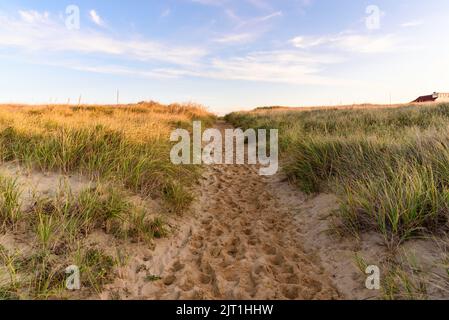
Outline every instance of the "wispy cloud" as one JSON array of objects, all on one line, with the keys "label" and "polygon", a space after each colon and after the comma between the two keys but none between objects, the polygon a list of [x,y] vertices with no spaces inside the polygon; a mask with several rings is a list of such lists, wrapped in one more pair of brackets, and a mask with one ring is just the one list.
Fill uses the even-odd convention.
[{"label": "wispy cloud", "polygon": [[[0,16],[0,46],[13,48],[28,53],[44,54],[61,52],[78,53],[77,61],[68,63],[60,59],[59,66],[90,72],[155,78],[198,77],[212,79],[272,82],[296,84],[313,84],[328,85],[343,82],[323,75],[326,66],[342,62],[338,56],[302,52],[297,49],[292,49],[265,51],[254,51],[239,55],[226,57],[197,46],[189,47],[179,47],[139,37],[121,39],[108,35],[106,30],[96,31],[88,28],[72,31],[66,29],[62,21],[52,20],[50,16],[44,13],[32,12],[23,12],[16,15]],[[255,35],[251,33],[242,32],[223,36],[214,40],[218,43],[229,44],[250,41]],[[118,62],[108,65],[83,63],[83,57],[92,54],[118,58]],[[261,17],[257,21],[266,21],[282,14],[276,12],[269,15]],[[130,66],[129,62],[140,65],[140,67]],[[58,60],[51,63],[58,64]]]},{"label": "wispy cloud", "polygon": [[407,28],[420,26],[424,24],[424,21],[422,20],[415,20],[411,21],[408,21],[401,24],[400,26],[404,28]]},{"label": "wispy cloud", "polygon": [[288,50],[283,50],[279,51],[267,51],[253,52],[241,57],[233,57],[225,59],[221,58],[217,58],[213,59],[207,69],[199,75],[212,78],[235,80],[239,80],[286,83],[297,84],[310,84],[329,85],[343,82],[342,80],[329,78],[321,75],[323,70],[326,65],[341,62],[338,57],[326,55],[311,55]]},{"label": "wispy cloud", "polygon": [[48,22],[50,16],[49,12],[41,12],[43,13],[33,10],[29,10],[27,11],[23,10],[19,10],[19,15],[24,22],[29,23],[44,23]]},{"label": "wispy cloud", "polygon": [[275,18],[278,18],[283,16],[283,12],[281,11],[277,11],[270,13],[266,15],[253,17],[249,18],[243,18],[238,16],[234,13],[231,11],[227,10],[227,14],[230,18],[236,22],[237,22],[236,28],[239,29],[245,27],[253,27],[253,28],[261,24],[269,21]]},{"label": "wispy cloud", "polygon": [[256,36],[255,34],[247,33],[242,33],[240,34],[231,34],[220,37],[213,40],[215,42],[225,44],[238,44],[247,43],[252,41],[255,40]]},{"label": "wispy cloud", "polygon": [[45,13],[37,13],[33,11],[21,11],[18,18],[10,16],[0,16],[0,46],[11,47],[28,51],[57,52],[76,52],[84,54],[96,53],[143,61],[156,61],[182,65],[194,64],[202,57],[206,55],[206,50],[196,47],[181,47],[168,45],[160,42],[137,37],[122,39],[113,37],[102,32],[98,32],[85,28],[75,31],[71,31],[65,28],[64,24],[50,19]]},{"label": "wispy cloud", "polygon": [[[220,58],[216,57],[205,61],[200,65],[193,68],[160,68],[147,71],[118,68],[118,69],[108,68],[107,71],[126,73],[139,76],[150,77],[158,76],[165,77],[183,77],[187,76],[211,79],[228,80],[239,80],[260,82],[283,83],[289,84],[328,85],[340,85],[349,83],[346,80],[333,78],[321,75],[326,66],[341,62],[340,58],[334,56],[301,54],[293,50],[284,50],[282,51],[266,51],[253,52],[246,55],[226,58]],[[91,69],[92,72],[97,69]]]},{"label": "wispy cloud", "polygon": [[261,15],[253,17],[242,17],[235,13],[232,9],[227,8],[223,11],[227,17],[233,24],[233,28],[234,32],[225,34],[220,37],[213,39],[214,42],[233,45],[253,42],[267,32],[272,28],[270,21],[283,15],[282,11],[276,11],[265,15]]},{"label": "wispy cloud", "polygon": [[171,9],[169,8],[165,9],[161,14],[161,18],[165,18],[169,16],[170,16],[171,12]]},{"label": "wispy cloud", "polygon": [[[97,65],[95,66],[83,64],[72,64],[69,68],[76,70],[88,72],[112,75],[129,76],[154,79],[155,78],[162,78],[169,79],[178,78],[179,74],[169,70],[159,69],[158,68],[147,71],[140,69],[132,68],[124,66],[112,65],[99,66]],[[58,66],[62,66],[60,63]]]},{"label": "wispy cloud", "polygon": [[290,41],[296,48],[303,49],[308,49],[318,47],[329,46],[336,49],[353,52],[366,53],[378,53],[394,51],[398,46],[399,40],[394,34],[377,35],[354,33],[346,33],[344,32],[336,35],[316,36],[299,36],[294,38]]},{"label": "wispy cloud", "polygon": [[89,15],[92,22],[99,26],[104,26],[105,24],[104,20],[102,19],[96,11],[92,9],[92,10],[89,11]]},{"label": "wispy cloud", "polygon": [[211,6],[221,7],[225,15],[232,21],[237,24],[237,28],[242,27],[248,25],[253,25],[270,20],[277,17],[281,17],[283,14],[282,10],[275,11],[272,9],[272,5],[267,1],[263,0],[245,0],[245,2],[250,4],[257,9],[261,9],[265,11],[273,11],[265,15],[254,15],[251,17],[242,17],[238,14],[236,12],[234,8],[232,0],[191,0],[192,2],[204,5]]}]

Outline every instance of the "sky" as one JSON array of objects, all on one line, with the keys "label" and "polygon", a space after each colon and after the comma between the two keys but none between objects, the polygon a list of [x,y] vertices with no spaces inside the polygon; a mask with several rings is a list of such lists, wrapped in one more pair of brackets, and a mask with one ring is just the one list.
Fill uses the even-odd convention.
[{"label": "sky", "polygon": [[449,29],[449,1],[445,0],[239,0],[83,0],[69,2],[57,0],[0,0],[0,103],[78,103],[80,96],[83,103],[116,103],[119,90],[119,102],[126,103],[153,100],[164,103],[179,102],[197,102],[220,114],[263,106],[303,106],[363,103],[391,103],[408,102],[420,95],[449,90],[449,43],[447,33]]}]

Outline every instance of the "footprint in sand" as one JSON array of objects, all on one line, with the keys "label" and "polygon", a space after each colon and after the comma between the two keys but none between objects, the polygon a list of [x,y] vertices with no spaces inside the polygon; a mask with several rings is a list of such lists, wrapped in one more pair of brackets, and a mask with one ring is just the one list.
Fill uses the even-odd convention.
[{"label": "footprint in sand", "polygon": [[[168,266],[168,271],[161,281],[153,283],[142,283],[139,298],[145,299],[312,299],[318,295],[322,299],[332,299],[338,296],[332,282],[302,249],[298,227],[294,219],[298,206],[289,208],[287,204],[278,200],[275,188],[270,187],[268,180],[258,175],[258,168],[252,165],[226,166],[215,166],[205,167],[202,183],[198,185],[197,194],[201,194],[194,206],[194,211],[191,216],[187,215],[178,223],[190,225],[191,231],[186,239],[177,239],[175,234],[171,242],[157,246],[160,254],[154,254],[150,264]],[[180,243],[187,240],[187,245],[180,246],[176,252],[172,243]],[[223,124],[219,124],[219,129],[228,128]]]}]

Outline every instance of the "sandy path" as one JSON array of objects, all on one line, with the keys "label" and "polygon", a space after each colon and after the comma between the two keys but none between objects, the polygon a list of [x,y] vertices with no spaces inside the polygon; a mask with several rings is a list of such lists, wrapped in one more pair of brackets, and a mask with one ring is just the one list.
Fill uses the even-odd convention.
[{"label": "sandy path", "polygon": [[[375,299],[382,298],[382,292],[368,290],[365,286],[366,276],[356,265],[355,256],[363,257],[366,263],[381,266],[386,261],[391,261],[391,252],[387,251],[379,234],[371,232],[361,234],[359,239],[340,235],[334,227],[335,210],[339,208],[337,198],[329,193],[307,197],[287,182],[281,173],[271,177],[260,177],[256,166],[247,165],[217,166],[206,166],[195,191],[197,198],[190,211],[181,216],[167,217],[172,232],[168,238],[155,240],[155,247],[118,239],[99,230],[86,238],[85,245],[98,246],[112,256],[120,257],[120,264],[112,284],[106,286],[100,295],[102,299],[120,298],[125,299]],[[32,171],[10,162],[0,166],[0,174],[16,178],[21,187],[24,206],[28,206],[34,193],[53,196],[63,182],[69,184],[75,193],[91,185],[90,181],[78,175],[64,176],[56,173]],[[429,296],[437,299],[446,298],[448,290],[440,283],[447,271],[447,238],[436,242],[431,239],[420,239],[401,246],[401,253],[412,254],[414,265],[419,265],[435,284],[428,289]],[[10,250],[29,252],[35,239],[8,233],[0,236],[0,244]],[[157,214],[164,211],[156,200],[135,198],[152,213]],[[222,123],[217,126],[222,129],[227,127]]]},{"label": "sandy path", "polygon": [[[340,297],[323,268],[313,263],[314,257],[308,256],[301,245],[302,238],[288,203],[281,203],[273,185],[273,178],[260,177],[256,166],[244,165],[221,166],[215,165],[206,168],[197,191],[197,200],[190,214],[179,221],[180,228],[172,238],[157,243],[155,251],[144,259],[137,259],[132,266],[123,272],[122,286],[128,289],[128,298],[151,299],[336,299]],[[148,281],[148,275],[159,275],[163,278],[158,281]],[[145,270],[146,280],[143,280],[142,270]]]}]

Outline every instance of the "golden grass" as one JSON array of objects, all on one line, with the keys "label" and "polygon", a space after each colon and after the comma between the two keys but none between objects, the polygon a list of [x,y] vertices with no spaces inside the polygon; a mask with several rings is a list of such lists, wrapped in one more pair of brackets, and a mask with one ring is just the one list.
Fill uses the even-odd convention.
[{"label": "golden grass", "polygon": [[[67,173],[76,171],[94,178],[100,178],[120,183],[132,191],[151,196],[159,195],[165,197],[168,190],[173,190],[174,186],[182,193],[184,185],[193,180],[196,168],[176,166],[170,162],[169,154],[171,147],[169,140],[170,133],[174,128],[190,127],[193,120],[202,120],[206,126],[213,122],[214,117],[202,107],[195,105],[173,105],[165,106],[153,102],[134,105],[108,106],[5,106],[0,109],[0,157],[5,161],[17,161],[41,170],[55,170]],[[174,203],[179,210],[184,209],[184,204]],[[177,197],[188,201],[189,197]]]},{"label": "golden grass", "polygon": [[[23,187],[12,177],[0,177],[0,235],[14,234],[15,241],[23,241],[29,248],[28,253],[5,249],[0,242],[0,280],[4,281],[6,271],[6,282],[0,282],[0,299],[43,299],[72,297],[64,285],[66,267],[72,264],[78,265],[83,275],[82,280],[85,290],[80,293],[87,297],[101,292],[103,285],[114,280],[114,267],[118,263],[115,258],[106,253],[105,247],[91,247],[85,240],[96,231],[104,233],[119,243],[129,244],[135,242],[150,246],[153,239],[166,236],[169,231],[165,221],[170,212],[181,213],[187,209],[194,198],[189,187],[198,179],[199,168],[194,166],[177,166],[171,163],[169,155],[172,144],[169,139],[172,129],[191,127],[192,120],[201,120],[205,127],[212,124],[216,118],[200,106],[175,104],[167,106],[152,102],[132,105],[108,106],[68,106],[62,105],[30,106],[8,105],[0,106],[0,157],[3,162],[17,162],[29,168],[32,175],[34,171],[51,171],[69,176],[76,172],[90,182],[79,193],[73,193],[70,185],[60,185],[54,194],[33,194],[32,203],[24,207],[22,201]],[[148,205],[148,201],[158,203],[157,210]]]},{"label": "golden grass", "polygon": [[13,127],[20,131],[30,133],[47,133],[49,128],[60,126],[76,129],[101,125],[109,129],[125,134],[127,138],[135,142],[146,142],[157,139],[166,139],[174,127],[180,123],[190,123],[192,119],[209,120],[213,117],[206,109],[201,106],[193,104],[182,105],[176,104],[166,106],[153,102],[115,106],[107,105],[102,106],[94,105],[70,106],[64,105],[43,105],[39,106],[19,105],[0,105],[0,128]]}]

